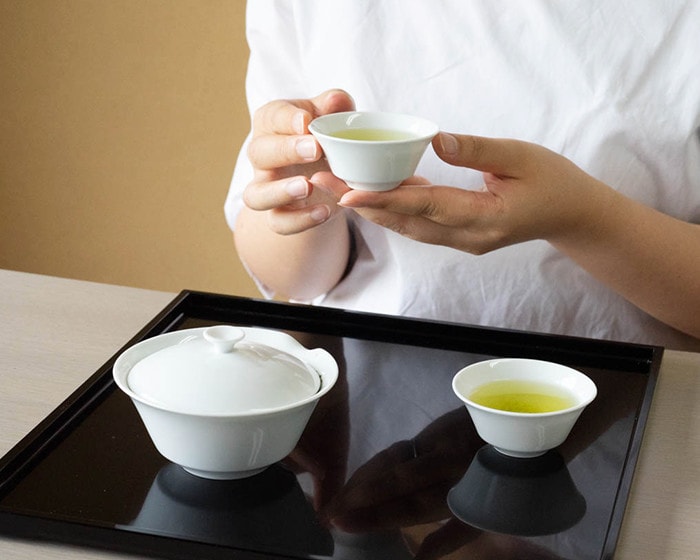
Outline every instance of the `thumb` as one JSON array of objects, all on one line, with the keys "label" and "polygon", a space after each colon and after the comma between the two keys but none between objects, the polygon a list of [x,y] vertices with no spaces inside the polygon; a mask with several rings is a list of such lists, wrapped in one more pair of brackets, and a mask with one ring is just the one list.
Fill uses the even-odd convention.
[{"label": "thumb", "polygon": [[514,175],[516,169],[522,165],[525,156],[524,143],[516,140],[490,138],[468,135],[463,135],[440,132],[433,140],[433,147],[437,155],[444,161],[453,165],[475,169],[484,172],[489,172],[499,176]]},{"label": "thumb", "polygon": [[315,97],[312,101],[316,108],[316,112],[321,115],[338,112],[347,111],[351,111],[355,109],[355,102],[351,95],[347,92],[341,89],[330,89]]}]

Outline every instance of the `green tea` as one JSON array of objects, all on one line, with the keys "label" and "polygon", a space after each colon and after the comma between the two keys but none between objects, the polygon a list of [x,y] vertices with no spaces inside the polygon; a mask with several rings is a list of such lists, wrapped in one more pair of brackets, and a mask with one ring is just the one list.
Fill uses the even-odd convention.
[{"label": "green tea", "polygon": [[368,141],[396,141],[407,140],[415,137],[415,135],[409,132],[394,130],[375,128],[348,128],[332,133],[331,136],[344,139]]},{"label": "green tea", "polygon": [[473,402],[486,407],[505,411],[523,413],[540,413],[553,412],[572,407],[576,404],[575,398],[565,390],[555,386],[542,383],[527,381],[512,381],[496,381],[488,383],[477,388],[469,395],[469,399]]}]

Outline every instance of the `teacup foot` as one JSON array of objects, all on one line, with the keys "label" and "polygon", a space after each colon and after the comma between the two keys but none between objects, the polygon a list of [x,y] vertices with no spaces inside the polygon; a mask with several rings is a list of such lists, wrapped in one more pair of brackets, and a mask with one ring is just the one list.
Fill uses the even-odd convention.
[{"label": "teacup foot", "polygon": [[508,450],[493,446],[495,450],[502,454],[510,457],[519,458],[532,458],[539,457],[545,454],[548,451],[546,450],[531,452],[524,452]]},{"label": "teacup foot", "polygon": [[346,184],[350,187],[355,190],[369,191],[374,192],[382,192],[392,190],[400,185],[400,182],[396,182],[394,181],[390,182],[376,183],[363,183],[348,181],[346,179]]},{"label": "teacup foot", "polygon": [[181,467],[187,472],[195,476],[202,478],[214,480],[231,480],[247,478],[263,472],[267,467],[258,468],[249,470],[241,471],[224,472],[200,470],[186,467]]}]

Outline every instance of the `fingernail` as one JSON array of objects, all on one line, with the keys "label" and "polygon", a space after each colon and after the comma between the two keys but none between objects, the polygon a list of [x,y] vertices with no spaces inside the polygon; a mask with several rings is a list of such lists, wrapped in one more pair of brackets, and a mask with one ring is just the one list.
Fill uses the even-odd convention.
[{"label": "fingernail", "polygon": [[299,112],[294,115],[292,123],[293,129],[295,133],[301,135],[306,133],[305,126],[305,115],[303,112]]},{"label": "fingernail", "polygon": [[452,135],[447,133],[441,132],[439,138],[440,145],[443,152],[448,155],[453,155],[457,153],[459,149],[459,145],[457,139]]},{"label": "fingernail", "polygon": [[337,204],[342,207],[346,207],[351,208],[353,207],[352,198],[352,194],[350,194],[354,191],[350,191],[350,193],[345,193],[339,200]]},{"label": "fingernail", "polygon": [[304,137],[297,141],[295,148],[298,155],[303,158],[309,160],[315,160],[317,156],[317,146],[315,140],[311,137]]},{"label": "fingernail", "polygon": [[322,222],[326,220],[330,215],[330,207],[323,205],[315,207],[311,210],[310,215],[313,220],[317,222]]},{"label": "fingernail", "polygon": [[303,179],[297,178],[288,182],[285,186],[285,190],[287,194],[297,199],[305,198],[308,194],[309,190],[307,182]]}]

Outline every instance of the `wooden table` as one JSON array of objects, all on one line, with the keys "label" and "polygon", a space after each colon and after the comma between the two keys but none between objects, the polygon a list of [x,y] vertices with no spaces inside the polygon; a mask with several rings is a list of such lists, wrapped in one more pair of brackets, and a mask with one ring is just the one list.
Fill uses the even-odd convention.
[{"label": "wooden table", "polygon": [[[0,270],[0,447],[2,456],[116,352],[173,298],[175,294]],[[666,351],[664,358],[615,559],[667,559],[678,560],[698,558],[700,547],[700,354]],[[134,558],[129,556],[64,545],[0,538],[0,556],[3,560],[42,559]]]}]

